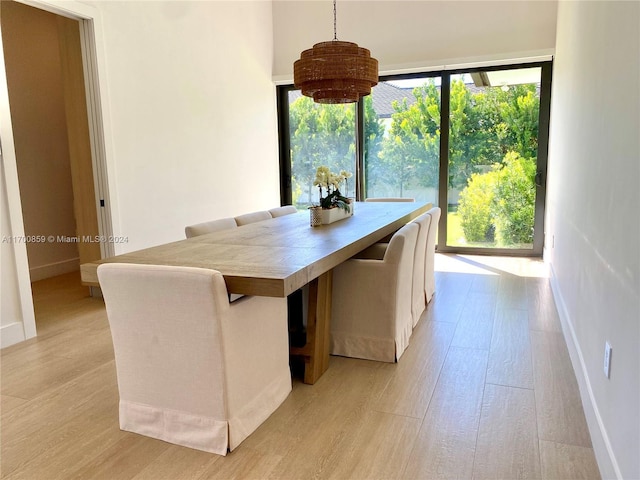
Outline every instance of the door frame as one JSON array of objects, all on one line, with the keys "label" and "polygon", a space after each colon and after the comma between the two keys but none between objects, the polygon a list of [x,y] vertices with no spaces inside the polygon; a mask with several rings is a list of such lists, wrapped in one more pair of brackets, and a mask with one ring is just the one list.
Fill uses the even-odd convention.
[{"label": "door frame", "polygon": [[449,125],[450,81],[451,75],[476,72],[506,70],[537,67],[541,68],[540,87],[540,104],[538,120],[538,152],[536,160],[536,196],[534,208],[534,236],[532,248],[527,249],[496,247],[447,246],[448,196],[449,135],[446,135],[446,142],[441,141],[439,192],[439,204],[442,210],[438,232],[437,245],[438,252],[472,255],[485,255],[539,257],[543,256],[545,237],[544,223],[546,207],[546,179],[547,173],[550,114],[551,86],[553,67],[553,59],[534,62],[453,69],[443,72],[441,95],[442,120],[441,129],[449,131]]},{"label": "door frame", "polygon": [[[73,1],[43,0],[15,0],[20,3],[58,15],[73,19],[79,22],[89,128],[99,234],[101,238],[100,247],[102,258],[115,255],[113,243],[108,241],[113,235],[113,215],[118,211],[114,187],[107,182],[109,177],[114,178],[113,163],[107,160],[112,159],[110,116],[108,94],[105,82],[100,83],[99,78],[106,76],[105,51],[101,14],[95,7]],[[14,237],[21,237],[25,235],[17,170],[17,165],[10,112],[2,42],[0,37],[0,143],[2,147],[2,166],[7,192],[7,205],[9,213],[10,234]],[[28,262],[25,243],[14,243],[15,267],[22,318],[23,340],[37,336]]]}]

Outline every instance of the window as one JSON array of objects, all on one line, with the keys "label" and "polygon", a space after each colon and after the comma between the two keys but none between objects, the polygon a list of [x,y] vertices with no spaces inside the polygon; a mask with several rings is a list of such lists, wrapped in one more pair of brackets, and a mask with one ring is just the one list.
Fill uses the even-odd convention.
[{"label": "window", "polygon": [[544,180],[546,165],[551,76],[551,61],[535,64],[383,77],[369,95],[356,104],[338,105],[319,105],[290,87],[278,87],[282,200],[303,209],[319,199],[312,183],[317,166],[326,165],[335,171],[345,170],[354,174],[345,194],[362,200],[368,197],[407,197],[441,206],[443,213],[439,227],[438,250],[443,251],[475,253],[482,251],[507,254],[541,255],[543,239]]},{"label": "window", "polygon": [[382,81],[372,89],[372,94],[364,100],[364,197],[406,197],[437,204],[438,192],[440,137],[440,77],[426,77],[422,76],[409,79]]},{"label": "window", "polygon": [[[291,199],[291,203],[298,208],[306,208],[318,201],[318,190],[313,185],[317,167],[325,165],[335,172],[348,171],[355,180],[356,160],[356,104],[331,105],[314,103],[311,98],[303,96],[296,90],[289,90],[287,94],[288,120],[290,177]],[[348,190],[340,192],[346,196],[355,196],[355,182],[346,185]]]}]

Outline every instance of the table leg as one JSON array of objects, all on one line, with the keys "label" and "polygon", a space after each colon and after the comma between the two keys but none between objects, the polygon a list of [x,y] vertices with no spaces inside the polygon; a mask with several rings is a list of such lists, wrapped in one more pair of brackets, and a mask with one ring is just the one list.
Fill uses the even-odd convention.
[{"label": "table leg", "polygon": [[304,383],[314,384],[327,369],[329,364],[330,342],[330,325],[332,278],[332,270],[309,282],[309,296],[307,326],[307,338],[305,346],[300,348],[292,347],[289,352],[293,355],[300,355],[304,357],[305,364]]}]

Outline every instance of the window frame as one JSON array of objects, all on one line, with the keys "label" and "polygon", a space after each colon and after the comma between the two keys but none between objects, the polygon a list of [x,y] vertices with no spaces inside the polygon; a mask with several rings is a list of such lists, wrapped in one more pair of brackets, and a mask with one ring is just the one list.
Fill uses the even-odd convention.
[{"label": "window frame", "polygon": [[[450,86],[451,76],[457,74],[541,67],[540,92],[540,105],[538,122],[538,150],[536,171],[537,176],[535,208],[533,245],[531,249],[519,249],[476,247],[450,246],[446,245],[447,227],[446,207],[440,219],[436,249],[441,252],[449,253],[541,257],[544,246],[544,213],[546,201],[546,183],[550,114],[551,89],[553,60],[497,65],[489,64],[471,68],[459,68],[379,76],[379,81],[388,81],[421,78],[441,77],[440,148],[438,190],[438,206],[447,205],[448,183],[450,109]],[[289,113],[288,92],[296,89],[293,84],[277,85],[276,90],[281,204],[292,204],[292,188],[289,125]],[[356,105],[355,128],[355,162],[356,200],[361,201],[366,197],[366,185],[364,157],[364,103],[361,99]]]}]

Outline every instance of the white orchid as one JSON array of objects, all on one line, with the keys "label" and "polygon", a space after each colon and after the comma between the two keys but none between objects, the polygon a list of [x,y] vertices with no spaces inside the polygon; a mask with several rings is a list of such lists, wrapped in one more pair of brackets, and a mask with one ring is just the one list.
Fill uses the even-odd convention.
[{"label": "white orchid", "polygon": [[[316,171],[316,176],[313,185],[319,187],[320,197],[320,205],[324,208],[328,208],[339,207],[348,210],[348,206],[349,200],[340,193],[339,189],[342,182],[346,182],[346,179],[353,175],[343,169],[338,175],[330,171],[329,167],[325,166],[319,166]],[[326,196],[323,196],[323,189],[326,189]]]}]

